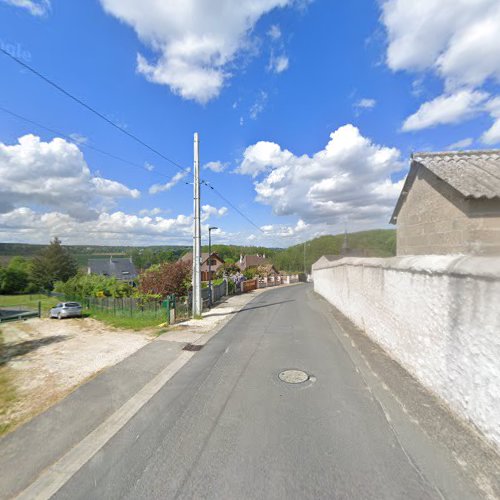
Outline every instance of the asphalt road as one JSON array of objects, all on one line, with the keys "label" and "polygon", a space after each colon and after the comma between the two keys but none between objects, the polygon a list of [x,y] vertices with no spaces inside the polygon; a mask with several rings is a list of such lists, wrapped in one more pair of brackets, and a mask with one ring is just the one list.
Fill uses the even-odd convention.
[{"label": "asphalt road", "polygon": [[[402,442],[393,424],[344,344],[343,332],[332,327],[308,284],[269,291],[260,295],[240,312],[154,396],[150,402],[59,490],[55,497],[61,499],[332,499],[406,499],[477,498],[472,487],[460,485],[460,471],[451,463],[444,464],[436,479],[415,459]],[[304,370],[311,378],[300,384],[288,384],[279,380],[278,373],[288,369]],[[436,456],[417,429],[412,436],[421,456]],[[453,488],[461,490],[456,497]]]}]

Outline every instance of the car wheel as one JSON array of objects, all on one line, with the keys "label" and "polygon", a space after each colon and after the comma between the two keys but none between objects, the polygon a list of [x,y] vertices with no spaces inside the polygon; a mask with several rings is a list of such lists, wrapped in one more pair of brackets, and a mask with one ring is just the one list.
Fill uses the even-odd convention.
[{"label": "car wheel", "polygon": [[58,313],[57,318],[60,320],[62,320],[62,316],[61,313]]}]

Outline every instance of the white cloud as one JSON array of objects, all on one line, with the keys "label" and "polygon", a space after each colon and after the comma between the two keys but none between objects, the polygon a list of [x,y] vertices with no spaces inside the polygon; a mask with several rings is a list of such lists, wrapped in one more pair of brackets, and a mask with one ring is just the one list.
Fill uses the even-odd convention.
[{"label": "white cloud", "polygon": [[29,13],[35,16],[44,16],[49,12],[51,8],[51,4],[50,0],[0,0],[7,4],[13,6],[26,9]]},{"label": "white cloud", "polygon": [[467,148],[473,144],[474,140],[471,138],[465,138],[463,139],[455,142],[451,144],[446,148],[449,150],[457,150]]},{"label": "white cloud", "polygon": [[388,0],[383,5],[382,20],[387,30],[389,42],[387,53],[387,63],[392,70],[414,70],[421,71],[431,68],[444,78],[448,86],[465,85],[480,86],[489,76],[500,80],[500,60],[498,56],[498,33],[500,29],[500,3],[496,0],[428,0],[421,2],[410,0]]},{"label": "white cloud", "polygon": [[149,189],[149,194],[156,194],[160,192],[168,191],[171,189],[186,177],[191,169],[187,169],[186,171],[180,171],[173,176],[167,183],[161,184],[156,184],[152,185]]},{"label": "white cloud", "polygon": [[220,161],[213,161],[206,163],[202,168],[207,169],[217,173],[219,173],[223,172],[227,168],[229,164],[227,163],[223,163]]},{"label": "white cloud", "polygon": [[330,135],[330,140],[324,149],[311,156],[305,155],[297,156],[274,143],[261,141],[247,148],[237,172],[255,177],[265,174],[263,178],[255,181],[256,200],[264,204],[271,206],[275,215],[296,215],[305,224],[334,224],[346,218],[360,222],[375,223],[386,223],[402,186],[402,182],[391,183],[390,174],[400,170],[403,166],[400,160],[400,152],[396,149],[378,145],[361,135],[357,128],[350,124],[339,128]]},{"label": "white cloud", "polygon": [[[500,59],[498,55],[500,24],[500,2],[496,0],[429,0],[418,2],[411,0],[386,0],[382,7],[382,20],[388,33],[387,65],[395,71],[400,70],[422,72],[430,71],[442,78],[445,91],[443,95],[421,106],[420,110],[406,120],[403,130],[415,130],[438,124],[453,123],[473,117],[475,114],[488,112],[488,106],[478,108],[478,102],[473,98],[469,102],[467,96],[481,98],[481,88],[488,82],[500,82]],[[489,144],[497,142],[500,134],[500,125],[494,111],[489,112],[494,121],[493,126],[483,134],[482,140]]]},{"label": "white cloud", "polygon": [[279,74],[287,70],[289,66],[289,58],[285,55],[274,56],[274,54],[272,54],[269,61],[268,68],[269,71]]},{"label": "white cloud", "polygon": [[82,145],[87,143],[88,142],[88,138],[85,136],[81,134],[77,133],[73,133],[69,136],[73,141],[73,142],[77,144],[78,145]]},{"label": "white cloud", "polygon": [[149,171],[153,171],[155,168],[156,167],[152,164],[148,162],[145,162],[144,164],[144,168]]},{"label": "white cloud", "polygon": [[157,59],[152,61],[141,54],[137,56],[137,71],[154,83],[168,85],[173,92],[184,98],[205,103],[218,96],[225,82],[231,75],[229,64],[234,62],[238,55],[250,46],[251,31],[260,18],[275,8],[282,8],[294,4],[296,0],[241,0],[236,3],[225,0],[172,0],[168,1],[150,0],[101,0],[101,4],[107,12],[133,27],[141,41],[157,54]]},{"label": "white cloud", "polygon": [[489,145],[498,144],[500,143],[500,97],[496,97],[487,103],[486,107],[494,121],[493,125],[486,131],[484,133],[481,138],[482,142]]},{"label": "white cloud", "polygon": [[141,195],[138,190],[129,188],[119,182],[92,175],[82,153],[77,145],[60,138],[55,138],[49,142],[44,142],[38,137],[30,134],[19,138],[17,144],[11,145],[0,143],[0,213],[8,212],[19,206],[35,206],[53,209],[69,214],[78,219],[96,218],[98,211],[113,206],[117,198],[137,198]]},{"label": "white cloud", "polygon": [[206,222],[211,217],[222,217],[226,215],[228,211],[227,207],[225,207],[217,208],[207,204],[208,205],[203,205],[201,208],[201,220],[202,222]]},{"label": "white cloud", "polygon": [[165,211],[157,207],[150,209],[142,209],[139,211],[139,215],[142,216],[155,216],[159,215]]},{"label": "white cloud", "polygon": [[421,105],[417,112],[407,118],[404,123],[402,129],[405,131],[411,131],[418,130],[442,124],[453,124],[472,117],[481,111],[488,97],[487,93],[481,91],[461,90],[453,94],[439,96],[431,101],[425,103]]},{"label": "white cloud", "polygon": [[276,25],[272,25],[268,31],[268,35],[272,40],[276,40],[280,39],[282,35],[281,31],[280,26],[275,24]]},{"label": "white cloud", "polygon": [[375,99],[369,98],[363,98],[361,99],[355,103],[355,107],[358,108],[367,109],[371,109],[375,107],[377,103]]},{"label": "white cloud", "polygon": [[258,95],[256,100],[254,104],[251,106],[250,110],[249,115],[251,119],[256,120],[260,114],[264,111],[268,99],[268,95],[265,91],[261,91]]},{"label": "white cloud", "polygon": [[[90,221],[80,220],[69,215],[58,211],[39,213],[27,207],[20,207],[6,213],[0,213],[0,239],[4,241],[42,243],[46,243],[54,236],[58,236],[67,244],[100,244],[121,245],[142,244],[146,245],[170,243],[175,244],[190,244],[192,240],[192,232],[193,220],[191,215],[179,215],[169,218],[153,215],[158,209],[151,210],[151,215],[140,215],[128,214],[121,211],[100,213],[97,219]],[[204,212],[209,213],[202,223],[202,231],[205,235],[209,228],[208,220],[210,216],[223,216],[226,212],[225,207],[219,208],[211,207]],[[220,235],[226,234],[219,230]]]},{"label": "white cloud", "polygon": [[279,238],[287,238],[296,237],[303,233],[312,226],[306,223],[301,219],[299,219],[294,227],[293,226],[282,224],[273,224],[261,226],[261,230],[268,235]]}]

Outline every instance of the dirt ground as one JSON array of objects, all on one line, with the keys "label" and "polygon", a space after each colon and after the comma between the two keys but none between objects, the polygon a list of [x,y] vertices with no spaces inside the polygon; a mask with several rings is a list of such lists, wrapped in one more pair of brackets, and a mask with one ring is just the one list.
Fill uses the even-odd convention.
[{"label": "dirt ground", "polygon": [[0,359],[0,367],[8,372],[9,378],[15,389],[15,401],[4,411],[0,412],[0,428],[8,426],[9,430],[31,417],[41,412],[62,398],[83,382],[105,368],[115,364],[139,349],[155,337],[152,333],[136,332],[116,329],[90,318],[67,319],[59,321],[45,318],[2,324],[1,327],[4,343]]}]

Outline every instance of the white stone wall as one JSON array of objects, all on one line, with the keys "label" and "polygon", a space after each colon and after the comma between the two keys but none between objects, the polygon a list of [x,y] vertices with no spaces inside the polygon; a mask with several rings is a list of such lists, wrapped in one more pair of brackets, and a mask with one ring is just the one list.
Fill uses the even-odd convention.
[{"label": "white stone wall", "polygon": [[474,424],[495,445],[500,449],[500,258],[488,257],[451,256],[417,256],[382,259],[347,258],[327,264],[323,262],[313,266],[314,289],[324,297],[380,345],[428,388],[440,397],[457,413]]}]

